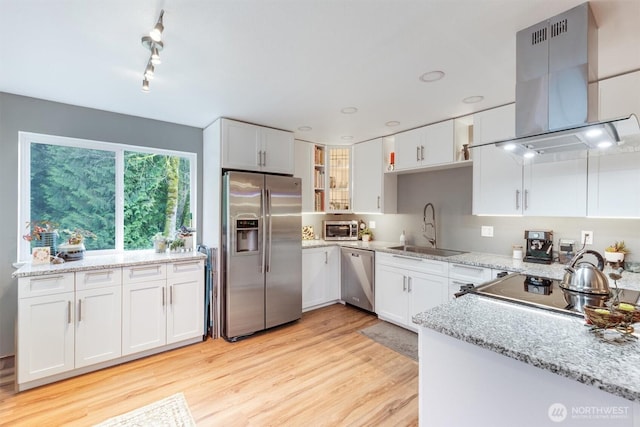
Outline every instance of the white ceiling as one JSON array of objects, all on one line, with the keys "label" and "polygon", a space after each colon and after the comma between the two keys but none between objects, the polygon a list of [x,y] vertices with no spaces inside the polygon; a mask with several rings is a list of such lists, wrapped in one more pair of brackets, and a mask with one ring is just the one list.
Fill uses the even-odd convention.
[{"label": "white ceiling", "polygon": [[[580,0],[127,0],[0,0],[0,91],[204,128],[221,116],[294,131],[297,138],[324,143],[344,143],[347,134],[357,142],[512,102],[515,97],[515,34],[519,30],[582,3]],[[597,0],[590,2],[599,27],[599,79],[640,67],[640,0]],[[142,74],[149,56],[139,40],[153,27],[161,9],[165,9],[163,39],[165,46],[149,93],[141,92]],[[432,70],[444,70],[446,78],[434,83],[422,83],[418,76]],[[482,94],[485,100],[476,104],[464,104],[462,98]],[[340,112],[343,107],[358,107],[358,113],[347,115]],[[400,121],[397,127],[387,127],[386,121]],[[312,131],[298,131],[300,126],[311,126]]]}]

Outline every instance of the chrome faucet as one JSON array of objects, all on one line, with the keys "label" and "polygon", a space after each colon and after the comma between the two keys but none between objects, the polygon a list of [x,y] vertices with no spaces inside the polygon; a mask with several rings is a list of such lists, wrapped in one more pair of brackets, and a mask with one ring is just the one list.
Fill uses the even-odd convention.
[{"label": "chrome faucet", "polygon": [[[423,218],[422,231],[425,232],[423,235],[431,245],[435,248],[437,248],[436,222],[434,205],[432,203],[428,203],[424,206],[423,213]],[[431,207],[432,214],[431,218],[431,222],[427,222],[427,211],[428,207]],[[433,229],[433,238],[429,237],[426,233],[428,226],[431,226]]]}]

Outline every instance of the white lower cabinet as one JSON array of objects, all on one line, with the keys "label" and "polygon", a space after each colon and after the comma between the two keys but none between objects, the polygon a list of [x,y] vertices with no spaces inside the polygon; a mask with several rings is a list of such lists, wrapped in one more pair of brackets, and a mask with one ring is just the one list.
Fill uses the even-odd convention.
[{"label": "white lower cabinet", "polygon": [[27,298],[19,298],[18,313],[17,377],[18,383],[26,382],[65,372],[74,368],[74,342],[75,334],[73,310],[74,298],[74,291]]},{"label": "white lower cabinet", "polygon": [[303,311],[306,311],[333,303],[340,299],[340,248],[336,246],[312,248],[302,249],[302,305]]},{"label": "white lower cabinet", "polygon": [[394,255],[378,252],[376,256],[375,287],[375,300],[376,314],[382,319],[414,331],[418,330],[417,325],[413,324],[412,317],[421,312],[441,304],[447,300],[448,290],[448,262]]},{"label": "white lower cabinet", "polygon": [[23,390],[132,359],[129,355],[145,351],[144,356],[169,348],[168,344],[197,342],[202,339],[204,328],[204,260],[190,260],[170,263],[99,269],[81,272],[22,277],[18,281],[17,366],[17,389]]},{"label": "white lower cabinet", "polygon": [[202,308],[195,311],[194,307],[204,307],[204,288],[203,261],[188,261],[150,266],[125,268],[124,273],[123,320],[123,355],[132,354],[203,335],[204,321]]}]

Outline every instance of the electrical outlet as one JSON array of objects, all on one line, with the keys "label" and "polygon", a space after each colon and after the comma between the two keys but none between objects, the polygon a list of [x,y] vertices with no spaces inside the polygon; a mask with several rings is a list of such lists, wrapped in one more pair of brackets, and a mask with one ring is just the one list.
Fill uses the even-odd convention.
[{"label": "electrical outlet", "polygon": [[484,237],[493,237],[493,226],[481,226],[481,236]]},{"label": "electrical outlet", "polygon": [[376,228],[376,222],[374,221],[369,221],[369,227],[367,228],[374,229]]},{"label": "electrical outlet", "polygon": [[584,245],[589,244],[593,244],[593,232],[591,231],[583,231],[585,230],[581,231],[581,243]]}]

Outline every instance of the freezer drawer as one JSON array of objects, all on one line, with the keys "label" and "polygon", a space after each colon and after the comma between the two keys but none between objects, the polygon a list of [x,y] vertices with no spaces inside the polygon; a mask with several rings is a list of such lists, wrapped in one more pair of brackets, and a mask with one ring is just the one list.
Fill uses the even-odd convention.
[{"label": "freezer drawer", "polygon": [[374,311],[374,288],[375,282],[374,278],[375,264],[374,260],[375,253],[374,251],[346,248],[341,248],[341,275],[342,299],[347,303],[372,312]]}]

